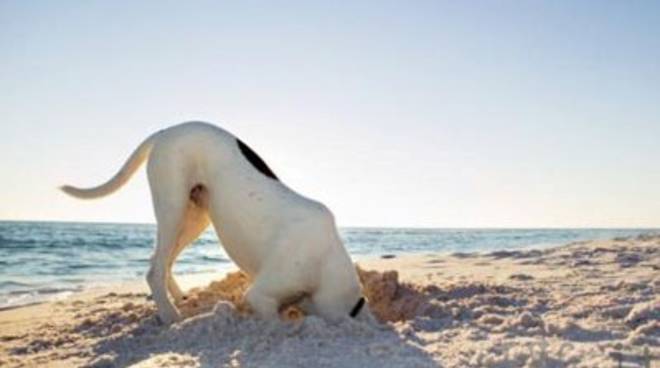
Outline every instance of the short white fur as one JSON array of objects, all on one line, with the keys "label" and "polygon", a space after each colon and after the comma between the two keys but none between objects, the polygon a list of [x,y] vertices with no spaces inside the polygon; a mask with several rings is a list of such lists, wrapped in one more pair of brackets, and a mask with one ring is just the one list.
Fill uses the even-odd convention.
[{"label": "short white fur", "polygon": [[[361,295],[361,287],[353,264],[338,234],[333,215],[325,205],[296,193],[279,181],[262,174],[247,160],[240,150],[235,136],[216,126],[200,122],[188,122],[159,131],[148,138],[136,149],[118,173],[106,183],[96,187],[83,189],[63,185],[62,190],[75,197],[85,199],[98,198],[112,193],[126,183],[144,161],[148,161],[147,170],[157,225],[156,245],[147,278],[161,321],[168,324],[180,320],[181,316],[171,299],[180,300],[184,295],[171,274],[172,267],[178,255],[212,223],[228,256],[254,280],[245,296],[247,304],[261,317],[271,319],[279,318],[278,309],[283,302],[298,295],[309,295],[308,301],[303,304],[305,312],[332,319],[347,316]],[[195,194],[195,201],[191,200],[191,192],[195,188],[204,188]]]}]

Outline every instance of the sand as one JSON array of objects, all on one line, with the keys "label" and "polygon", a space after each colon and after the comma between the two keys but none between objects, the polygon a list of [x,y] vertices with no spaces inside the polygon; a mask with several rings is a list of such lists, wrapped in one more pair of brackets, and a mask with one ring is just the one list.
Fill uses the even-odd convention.
[{"label": "sand", "polygon": [[187,319],[170,327],[159,325],[143,284],[115,285],[111,288],[78,294],[66,300],[0,311],[0,367],[76,367],[511,367],[660,367],[660,236],[641,236],[634,238],[581,242],[543,250],[502,251],[486,254],[421,254],[364,260],[359,263],[360,275],[369,304],[378,321],[361,322],[348,318],[333,323],[313,316],[303,316],[294,306],[282,311],[282,321],[262,321],[252,315],[240,297],[251,280],[239,272],[213,276],[214,283],[199,282],[188,293],[188,299],[179,305]]}]

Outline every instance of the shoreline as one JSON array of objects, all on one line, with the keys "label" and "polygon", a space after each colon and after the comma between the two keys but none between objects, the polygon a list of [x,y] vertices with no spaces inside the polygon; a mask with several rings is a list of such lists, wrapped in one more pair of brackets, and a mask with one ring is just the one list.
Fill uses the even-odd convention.
[{"label": "shoreline", "polygon": [[[0,307],[0,312],[14,309],[42,304],[61,302],[65,302],[70,299],[81,298],[85,298],[89,295],[95,295],[114,290],[130,290],[142,292],[148,292],[148,288],[144,277],[136,277],[135,279],[129,280],[101,282],[88,287],[73,291],[66,291],[67,295],[55,295],[50,298],[45,298],[44,300],[32,301],[25,304],[9,305]],[[213,280],[224,277],[227,273],[235,271],[237,267],[233,266],[221,271],[192,273],[175,275],[179,284],[185,291],[191,288],[204,286]]]},{"label": "shoreline", "polygon": [[419,366],[468,367],[569,366],[617,367],[620,360],[626,366],[643,366],[645,359],[660,359],[660,235],[645,235],[632,238],[575,242],[555,247],[472,253],[421,253],[397,255],[393,258],[378,256],[358,257],[357,261],[370,308],[382,322],[373,324],[348,319],[333,323],[312,316],[290,322],[260,321],[223,300],[234,302],[241,309],[239,298],[247,283],[235,274],[216,273],[179,278],[184,289],[189,289],[189,301],[181,305],[191,317],[170,327],[159,325],[155,320],[153,303],[149,301],[146,283],[138,280],[74,294],[66,299],[0,311],[0,365],[11,367],[41,366],[54,367],[78,366],[99,367],[128,366],[142,367],[291,366],[350,366],[373,367]]},{"label": "shoreline", "polygon": [[[5,266],[0,271],[0,306],[5,307],[30,304],[34,302],[61,299],[64,295],[82,292],[98,285],[106,286],[119,282],[140,280],[149,266],[148,261],[151,255],[154,229],[149,226],[110,224],[79,224],[36,222],[20,222],[4,223],[0,221],[0,246],[6,256]],[[399,255],[431,253],[471,252],[478,251],[486,252],[501,249],[541,249],[583,239],[605,239],[620,236],[637,236],[641,233],[656,232],[660,230],[620,229],[538,229],[534,230],[516,229],[457,229],[361,228],[360,227],[341,228],[347,249],[355,260],[380,256],[390,253]],[[211,230],[202,235],[198,244],[185,252],[175,268],[176,276],[229,270],[232,264],[219,249],[215,235]]]},{"label": "shoreline", "polygon": [[[144,278],[146,276],[141,275],[129,280],[100,281],[92,281],[93,285],[85,287],[79,284],[80,290],[71,290],[63,291],[61,295],[56,293],[49,297],[44,296],[35,301],[30,300],[26,303],[7,305],[0,306],[0,312],[13,309],[45,303],[55,302],[73,298],[100,290],[131,287],[142,290],[147,291],[146,284]],[[442,256],[450,256],[454,254],[472,254],[481,255],[493,252],[490,250],[486,250],[467,252],[420,250],[415,250],[404,252],[395,252],[376,254],[364,254],[350,255],[356,264],[364,262],[371,264],[378,263],[378,260],[425,255]],[[177,280],[184,291],[192,287],[199,287],[215,279],[221,278],[228,273],[238,270],[236,266],[233,262],[217,271],[207,271],[190,273],[176,274]],[[556,247],[564,246],[564,243],[537,243],[524,246],[513,247],[508,250],[539,250]]]}]

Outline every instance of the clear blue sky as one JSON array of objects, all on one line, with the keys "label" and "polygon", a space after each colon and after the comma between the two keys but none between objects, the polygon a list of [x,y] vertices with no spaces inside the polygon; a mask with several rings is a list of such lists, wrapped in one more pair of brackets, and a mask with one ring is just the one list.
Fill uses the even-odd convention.
[{"label": "clear blue sky", "polygon": [[0,16],[0,219],[80,220],[84,221],[153,222],[150,200],[143,170],[119,193],[96,202],[80,202],[57,192],[58,184],[95,185],[109,178],[141,140],[157,129],[186,120],[206,120],[222,126],[248,142],[290,187],[326,203],[335,213],[340,225],[472,227],[660,227],[660,1],[505,1],[353,2],[265,2],[1,1]]}]

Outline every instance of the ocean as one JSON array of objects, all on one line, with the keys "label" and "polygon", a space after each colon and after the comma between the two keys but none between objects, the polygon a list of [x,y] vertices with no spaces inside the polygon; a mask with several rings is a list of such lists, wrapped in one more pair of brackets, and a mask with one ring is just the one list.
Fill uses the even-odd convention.
[{"label": "ocean", "polygon": [[[119,281],[127,281],[143,278],[149,266],[149,259],[152,253],[155,233],[155,224],[72,223],[54,222],[22,222],[0,221],[0,309],[25,304],[62,297],[87,288]],[[614,238],[658,231],[657,229],[419,229],[397,228],[341,228],[340,233],[350,254],[355,258],[415,252],[464,252],[504,250],[559,245],[578,240]],[[214,232],[210,228],[180,256],[174,268],[175,274],[186,274],[225,271],[232,267],[232,263],[220,245]]]}]

